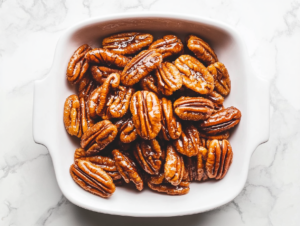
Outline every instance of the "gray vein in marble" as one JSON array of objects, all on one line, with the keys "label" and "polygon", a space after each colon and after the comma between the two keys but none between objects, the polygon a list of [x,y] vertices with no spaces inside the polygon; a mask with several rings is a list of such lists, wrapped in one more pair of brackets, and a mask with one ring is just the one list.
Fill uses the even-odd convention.
[{"label": "gray vein in marble", "polygon": [[3,202],[6,207],[7,207],[8,211],[8,213],[1,218],[3,220],[9,216],[11,214],[12,214],[13,211],[17,211],[17,208],[12,206],[12,204],[7,200],[6,200]]}]

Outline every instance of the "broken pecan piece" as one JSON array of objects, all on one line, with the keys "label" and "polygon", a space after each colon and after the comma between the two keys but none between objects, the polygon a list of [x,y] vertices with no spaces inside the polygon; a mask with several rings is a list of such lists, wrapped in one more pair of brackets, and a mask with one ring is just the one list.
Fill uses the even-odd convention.
[{"label": "broken pecan piece", "polygon": [[183,85],[192,90],[198,93],[203,94],[208,94],[212,92],[214,88],[214,78],[209,72],[206,67],[195,58],[191,56],[187,55],[181,55],[180,57],[176,59],[175,64],[178,69],[182,74]]},{"label": "broken pecan piece", "polygon": [[107,67],[101,66],[92,65],[90,69],[90,73],[91,73],[93,77],[98,83],[103,84],[108,76],[113,73],[117,73],[120,74],[123,72],[121,70],[113,69]]},{"label": "broken pecan piece", "polygon": [[189,186],[189,182],[182,182],[178,185],[174,186],[170,184],[166,183],[160,184],[153,184],[149,182],[148,181],[148,185],[150,189],[161,193],[165,193],[169,195],[183,195],[188,193],[190,189]]},{"label": "broken pecan piece", "polygon": [[154,50],[144,50],[134,57],[132,59],[126,66],[123,71],[121,75],[121,83],[127,86],[131,86],[138,82],[156,68],[162,61],[162,55]]},{"label": "broken pecan piece", "polygon": [[224,96],[226,96],[230,93],[231,87],[231,82],[228,71],[227,70],[224,64],[219,62],[217,62],[207,67],[208,71],[211,73],[214,78],[214,80],[215,90],[219,93]]},{"label": "broken pecan piece", "polygon": [[139,51],[143,48],[149,46],[152,42],[154,37],[150,34],[146,34],[137,32],[131,32],[129,33],[124,33],[113,35],[104,39],[102,43],[102,45],[104,49],[108,49],[113,52],[119,54],[126,55],[133,54]]},{"label": "broken pecan piece", "polygon": [[89,65],[85,57],[86,53],[91,50],[91,47],[86,44],[85,44],[81,46],[74,52],[74,53],[70,59],[69,63],[68,64],[66,75],[67,75],[67,80],[72,84],[76,84],[81,81],[85,74],[88,69]]},{"label": "broken pecan piece", "polygon": [[115,186],[111,177],[103,170],[98,166],[90,162],[83,160],[77,160],[76,159],[75,164],[71,165],[70,169],[70,173],[72,177],[73,180],[82,188],[87,191],[91,193],[105,198],[109,197],[113,194],[115,190]]},{"label": "broken pecan piece", "polygon": [[179,54],[183,52],[183,45],[180,39],[174,35],[167,35],[160,39],[159,39],[151,44],[149,48],[150,49],[156,49],[157,51],[158,52],[162,54],[163,58],[167,58],[167,57]]},{"label": "broken pecan piece", "polygon": [[131,116],[127,117],[124,117],[115,123],[115,124],[117,127],[119,135],[120,141],[123,143],[130,143],[134,141],[138,136],[138,135]]},{"label": "broken pecan piece", "polygon": [[197,57],[199,59],[205,63],[207,65],[214,64],[212,63],[218,62],[218,60],[217,56],[211,47],[205,41],[198,37],[193,35],[190,35],[188,38],[187,45],[188,47]]},{"label": "broken pecan piece", "polygon": [[181,97],[174,102],[174,110],[178,117],[184,120],[190,120],[195,121],[204,120],[210,117],[213,112],[214,108],[214,104],[209,100],[201,97]]}]

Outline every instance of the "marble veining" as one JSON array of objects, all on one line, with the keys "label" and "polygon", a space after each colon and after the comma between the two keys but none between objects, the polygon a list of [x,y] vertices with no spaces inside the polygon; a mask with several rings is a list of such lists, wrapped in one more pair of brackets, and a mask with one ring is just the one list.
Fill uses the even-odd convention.
[{"label": "marble veining", "polygon": [[[300,98],[298,63],[300,56],[300,1],[260,0],[218,0],[214,1],[204,0],[173,1],[169,0],[112,0],[108,1],[98,0],[55,0],[51,1],[39,0],[0,0],[0,129],[1,144],[0,155],[0,225],[56,225],[147,225],[203,225],[207,226],[218,225],[250,225],[263,226],[300,225],[300,166],[299,162],[300,156]],[[72,24],[90,17],[122,12],[139,12],[141,11],[165,11],[198,15],[220,20],[236,28],[244,40],[249,52],[252,65],[258,75],[269,80],[271,84],[270,96],[271,100],[271,126],[270,141],[257,148],[251,159],[247,183],[238,197],[228,204],[209,212],[190,216],[167,218],[135,218],[105,215],[88,211],[73,205],[62,195],[57,185],[50,155],[45,147],[35,144],[32,137],[33,82],[46,76],[51,67],[56,43],[61,33]]]}]

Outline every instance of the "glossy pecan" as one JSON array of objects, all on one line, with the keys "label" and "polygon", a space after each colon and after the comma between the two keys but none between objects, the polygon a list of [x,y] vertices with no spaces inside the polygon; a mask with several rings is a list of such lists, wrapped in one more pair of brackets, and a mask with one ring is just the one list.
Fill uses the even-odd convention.
[{"label": "glossy pecan", "polygon": [[105,148],[106,146],[114,140],[117,135],[117,127],[108,120],[104,120],[97,123],[86,131],[82,137],[81,140],[81,147],[83,148],[90,147],[87,151],[87,155],[89,156],[94,154]]},{"label": "glossy pecan", "polygon": [[115,186],[111,177],[103,170],[98,166],[90,162],[83,160],[77,160],[76,159],[75,164],[71,165],[70,169],[70,173],[74,181],[82,188],[87,191],[91,193],[105,198],[109,197],[113,194],[115,190]]},{"label": "glossy pecan", "polygon": [[184,172],[184,163],[183,158],[175,149],[172,145],[168,145],[167,147],[166,154],[166,158],[164,168],[165,179],[174,186],[175,186],[179,185],[182,180]]},{"label": "glossy pecan", "polygon": [[224,97],[215,91],[212,91],[212,92],[206,95],[205,94],[205,98],[206,98],[213,102],[216,109],[216,106],[218,109],[220,105],[221,106],[222,105],[224,101]]},{"label": "glossy pecan", "polygon": [[156,49],[157,51],[158,52],[162,54],[163,58],[170,57],[168,56],[173,56],[179,54],[183,52],[183,45],[180,39],[174,35],[167,35],[160,39],[159,39],[151,44],[149,48],[150,49]]},{"label": "glossy pecan", "polygon": [[177,139],[180,137],[182,131],[182,127],[181,124],[174,113],[173,110],[172,102],[171,101],[166,99],[167,98],[163,98],[161,99],[162,117],[162,121],[161,119],[162,125],[162,129],[161,129],[164,140]]},{"label": "glossy pecan", "polygon": [[82,133],[84,133],[91,127],[95,124],[94,120],[91,118],[88,107],[87,106],[86,101],[83,97],[81,98],[80,99],[80,121],[81,125]]},{"label": "glossy pecan", "polygon": [[136,146],[133,152],[134,155],[137,161],[142,168],[148,173],[152,175],[154,174],[158,174],[162,164],[162,160],[161,159],[162,155],[162,151],[160,146],[157,140],[153,139],[154,140],[145,141],[147,140],[142,140],[141,142],[137,142]]},{"label": "glossy pecan", "polygon": [[92,65],[90,69],[90,73],[91,73],[94,80],[101,84],[103,84],[108,76],[113,73],[116,73],[121,74],[122,72],[121,70],[113,69],[107,67],[101,66]]},{"label": "glossy pecan", "polygon": [[150,34],[141,33],[137,32],[130,32],[128,33],[124,33],[113,35],[104,39],[102,43],[102,45],[104,49],[108,49],[113,52],[119,54],[125,55],[134,54],[139,51],[143,48],[149,46],[152,42],[154,37]]},{"label": "glossy pecan", "polygon": [[162,55],[154,50],[144,50],[134,57],[126,66],[123,71],[121,75],[121,83],[127,86],[131,86],[138,82],[156,68],[162,61]]},{"label": "glossy pecan", "polygon": [[132,114],[132,118],[137,132],[139,136],[146,140],[150,140],[155,138],[159,132],[161,128],[161,109],[160,102],[158,98],[154,93],[146,91],[137,91],[133,96],[131,100],[130,106],[130,110]]},{"label": "glossy pecan", "polygon": [[198,93],[203,94],[207,94],[212,92],[214,88],[214,79],[213,77],[202,63],[201,63],[195,58],[191,56],[187,55],[181,55],[180,57],[176,59],[175,64],[178,69],[182,74],[183,85],[192,90]]},{"label": "glossy pecan", "polygon": [[108,66],[112,66],[111,65],[123,68],[124,67],[127,65],[130,60],[130,58],[124,56],[119,54],[114,53],[106,49],[99,48],[95,48],[95,49],[89,51],[85,56],[89,64],[104,64]]},{"label": "glossy pecan", "polygon": [[157,95],[159,96],[160,94],[158,90],[157,84],[157,80],[156,77],[150,74],[148,75],[142,79],[140,81],[140,85],[142,89],[148,91],[153,92]]},{"label": "glossy pecan", "polygon": [[185,127],[180,136],[179,139],[173,141],[175,148],[178,152],[189,157],[197,155],[201,146],[202,146],[202,142],[199,136],[199,133],[195,126],[191,125]]},{"label": "glossy pecan", "polygon": [[127,184],[128,183],[131,181],[135,184],[136,188],[140,191],[142,190],[144,185],[142,177],[139,173],[135,164],[129,157],[121,153],[119,150],[116,149],[112,151],[112,152],[115,162],[117,169]]},{"label": "glossy pecan", "polygon": [[229,131],[225,131],[225,132],[220,134],[214,135],[209,135],[199,132],[200,139],[201,138],[203,138],[212,140],[216,139],[219,140],[228,139],[230,135]]},{"label": "glossy pecan", "polygon": [[148,186],[150,189],[161,193],[165,193],[169,195],[183,195],[188,193],[190,189],[189,186],[189,182],[184,182],[182,181],[179,185],[175,186],[172,185],[167,183],[159,184],[153,184],[149,182],[148,181]]},{"label": "glossy pecan", "polygon": [[222,133],[232,128],[238,124],[240,122],[241,118],[241,113],[237,108],[233,107],[229,107],[222,110],[218,111],[210,116],[208,119],[200,123],[200,130],[204,132],[205,134],[209,135],[213,135]]},{"label": "glossy pecan", "polygon": [[160,64],[157,68],[155,72],[155,74],[157,78],[157,82],[158,90],[163,94],[168,96],[173,94],[173,92],[181,88],[182,84],[182,78],[180,73],[176,66],[171,63],[167,62],[165,62]]},{"label": "glossy pecan", "polygon": [[218,60],[217,56],[213,50],[209,45],[209,44],[205,42],[205,41],[198,37],[193,35],[190,35],[188,38],[187,45],[188,47],[197,57],[199,59],[205,63],[207,65],[214,64],[212,63],[218,62]]},{"label": "glossy pecan", "polygon": [[91,47],[86,44],[85,44],[81,46],[74,52],[74,53],[70,59],[69,63],[68,64],[66,75],[67,75],[67,80],[72,84],[77,84],[83,78],[85,74],[88,69],[89,65],[85,57],[86,53],[91,50]]},{"label": "glossy pecan", "polygon": [[208,71],[211,73],[214,78],[214,82],[215,88],[216,91],[224,96],[226,96],[230,93],[231,87],[231,82],[228,71],[227,70],[224,64],[219,62],[217,62],[207,67]]},{"label": "glossy pecan", "polygon": [[92,76],[85,76],[80,82],[78,88],[78,95],[79,99],[84,98],[86,100],[88,100],[89,95],[96,89],[98,85],[91,77]]},{"label": "glossy pecan", "polygon": [[201,97],[181,97],[174,102],[174,110],[177,116],[182,119],[185,120],[190,120],[195,121],[204,120],[210,117],[213,112],[214,108],[214,104],[209,100]]},{"label": "glossy pecan", "polygon": [[80,115],[81,117],[80,110],[80,103],[77,95],[74,94],[74,95],[69,96],[66,100],[64,106],[64,116],[63,118],[65,127],[67,131],[70,135],[76,136],[80,138],[82,134],[81,121]]},{"label": "glossy pecan", "polygon": [[123,143],[130,143],[134,141],[138,136],[138,135],[131,116],[127,116],[129,117],[124,117],[115,123],[115,124],[117,127],[119,135],[120,141]]}]

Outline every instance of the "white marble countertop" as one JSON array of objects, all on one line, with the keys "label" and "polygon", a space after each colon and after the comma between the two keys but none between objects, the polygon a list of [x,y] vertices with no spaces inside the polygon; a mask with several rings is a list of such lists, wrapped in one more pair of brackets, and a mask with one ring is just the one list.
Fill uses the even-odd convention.
[{"label": "white marble countertop", "polygon": [[[1,139],[0,158],[0,225],[6,226],[35,225],[71,226],[94,225],[202,225],[208,226],[223,225],[237,226],[242,225],[261,225],[288,226],[300,225],[300,150],[300,75],[298,69],[300,54],[300,2],[289,0],[251,0],[246,1],[236,0],[188,0],[184,1],[164,0],[112,0],[108,1],[84,0],[21,1],[17,0],[0,0],[0,134]],[[32,133],[33,81],[43,78],[50,70],[56,43],[62,32],[71,25],[86,18],[120,12],[136,12],[139,11],[166,11],[199,15],[220,20],[236,28],[243,38],[248,48],[252,65],[259,75],[271,81],[271,130],[269,142],[258,147],[252,157],[246,186],[237,198],[227,205],[206,213],[189,216],[169,218],[134,218],[105,215],[88,211],[71,204],[61,193],[56,182],[51,159],[46,148],[33,142]]]}]

